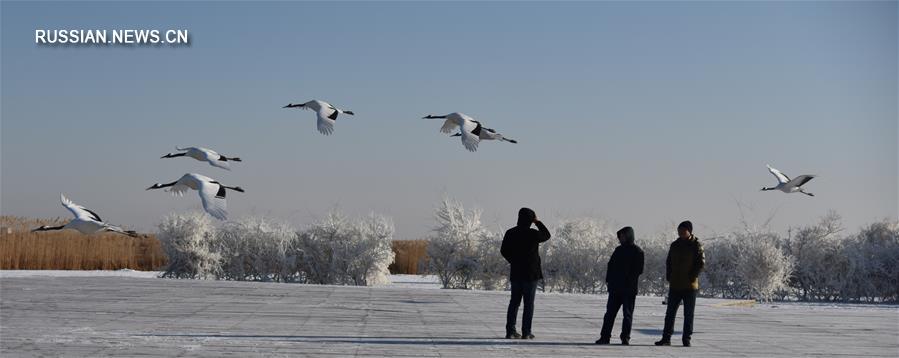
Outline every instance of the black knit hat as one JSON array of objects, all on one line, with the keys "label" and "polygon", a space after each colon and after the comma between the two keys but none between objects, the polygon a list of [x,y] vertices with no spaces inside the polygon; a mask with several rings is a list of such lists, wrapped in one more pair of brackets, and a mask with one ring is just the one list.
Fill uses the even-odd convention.
[{"label": "black knit hat", "polygon": [[677,228],[680,229],[685,229],[690,232],[692,233],[693,231],[693,227],[692,223],[688,220],[685,220],[679,224]]}]

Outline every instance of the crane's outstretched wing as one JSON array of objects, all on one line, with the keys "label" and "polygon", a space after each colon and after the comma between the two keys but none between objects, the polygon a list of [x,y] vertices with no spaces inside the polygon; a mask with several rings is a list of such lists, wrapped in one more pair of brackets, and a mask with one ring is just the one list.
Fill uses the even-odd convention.
[{"label": "crane's outstretched wing", "polygon": [[230,165],[228,162],[217,159],[215,159],[209,158],[207,161],[210,165],[216,167],[227,170],[231,170]]},{"label": "crane's outstretched wing", "polygon": [[784,184],[788,183],[790,180],[790,178],[778,170],[768,165],[767,167],[770,173],[776,177],[779,183]]},{"label": "crane's outstretched wing", "polygon": [[462,126],[461,137],[462,142],[466,149],[472,152],[476,151],[481,138],[479,136],[481,127],[480,123],[477,123],[466,121],[464,125]]},{"label": "crane's outstretched wing", "polygon": [[788,187],[800,187],[805,184],[811,180],[816,176],[814,175],[801,175],[789,181],[786,185]]},{"label": "crane's outstretched wing", "polygon": [[213,150],[205,148],[199,147],[196,149],[202,152],[205,159],[210,165],[216,167],[227,170],[231,170],[229,165],[226,161],[222,160],[223,156]]},{"label": "crane's outstretched wing", "polygon": [[184,196],[184,194],[191,188],[186,185],[179,183],[175,183],[168,191],[174,196],[180,196],[178,197]]},{"label": "crane's outstretched wing", "polygon": [[102,222],[102,220],[99,215],[92,211],[84,207],[74,203],[62,194],[61,195],[61,201],[62,205],[66,208],[77,218],[87,220]]},{"label": "crane's outstretched wing", "polygon": [[459,127],[459,126],[458,122],[452,119],[448,118],[447,118],[440,129],[441,134],[442,133],[450,133],[454,131],[455,129]]},{"label": "crane's outstretched wing", "polygon": [[212,216],[220,220],[226,220],[227,216],[227,211],[225,197],[225,189],[221,184],[206,182],[205,181],[201,183],[198,191],[204,210]]},{"label": "crane's outstretched wing", "polygon": [[[323,108],[316,112],[317,118],[317,128],[319,132],[325,135],[329,135],[333,133],[334,129],[334,125],[336,122],[336,117],[337,111],[329,108]],[[330,117],[333,115],[333,118]]]}]

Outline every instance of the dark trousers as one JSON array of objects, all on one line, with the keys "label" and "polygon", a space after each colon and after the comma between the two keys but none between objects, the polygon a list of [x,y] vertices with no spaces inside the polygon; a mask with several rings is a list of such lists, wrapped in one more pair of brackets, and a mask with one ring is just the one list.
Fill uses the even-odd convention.
[{"label": "dark trousers", "polygon": [[630,335],[635,304],[636,295],[624,293],[609,292],[606,310],[604,317],[600,338],[609,340],[619,308],[623,308],[622,313],[622,329],[620,337],[623,339],[630,339]]},{"label": "dark trousers", "polygon": [[515,330],[519,306],[523,298],[524,306],[522,321],[522,334],[526,335],[532,333],[531,329],[534,310],[534,304],[536,291],[539,281],[517,280],[511,282],[511,299],[508,306],[506,328],[507,333],[516,331]]},{"label": "dark trousers", "polygon": [[670,289],[668,294],[667,303],[667,307],[663,332],[663,338],[668,340],[672,336],[675,318],[679,305],[683,300],[684,308],[683,340],[689,340],[693,332],[693,322],[696,297],[697,291],[692,289],[680,290],[676,290]]}]

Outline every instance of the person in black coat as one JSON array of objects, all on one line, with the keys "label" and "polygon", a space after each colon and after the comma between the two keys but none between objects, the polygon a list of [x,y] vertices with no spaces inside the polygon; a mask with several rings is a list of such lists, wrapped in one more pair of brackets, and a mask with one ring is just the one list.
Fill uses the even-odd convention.
[{"label": "person in black coat", "polygon": [[[507,310],[506,329],[506,339],[512,338],[533,339],[532,329],[532,321],[534,310],[534,303],[538,281],[543,278],[539,248],[539,244],[550,239],[551,235],[548,229],[537,217],[535,212],[527,207],[519,209],[517,225],[505,232],[501,248],[501,254],[510,264],[511,299]],[[522,320],[522,333],[515,332],[518,309],[523,298],[524,302],[524,310]],[[531,228],[532,224],[536,225],[537,230]]]},{"label": "person in black coat", "polygon": [[609,344],[612,330],[619,308],[623,308],[622,330],[620,337],[622,345],[628,345],[629,341],[635,303],[638,288],[639,276],[643,273],[644,263],[644,254],[641,248],[635,245],[634,230],[630,227],[624,227],[616,233],[620,244],[614,251],[608,263],[608,267],[605,279],[609,294],[600,337],[595,344]]}]

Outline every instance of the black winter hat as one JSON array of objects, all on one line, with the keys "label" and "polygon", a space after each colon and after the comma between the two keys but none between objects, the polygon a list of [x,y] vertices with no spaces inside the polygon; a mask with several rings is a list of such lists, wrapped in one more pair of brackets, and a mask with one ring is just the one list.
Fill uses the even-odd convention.
[{"label": "black winter hat", "polygon": [[692,233],[693,231],[693,227],[692,223],[688,220],[685,220],[678,225],[678,229],[685,229],[690,232]]}]

